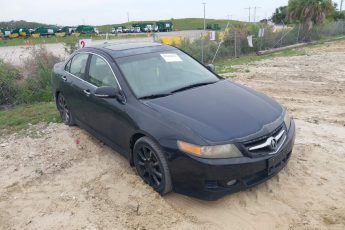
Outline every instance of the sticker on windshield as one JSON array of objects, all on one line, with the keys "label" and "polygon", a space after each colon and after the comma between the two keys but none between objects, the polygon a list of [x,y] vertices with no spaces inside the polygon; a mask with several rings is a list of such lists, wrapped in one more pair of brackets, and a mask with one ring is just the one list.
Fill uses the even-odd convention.
[{"label": "sticker on windshield", "polygon": [[163,54],[160,54],[165,61],[168,62],[182,62],[182,60],[177,54],[173,53],[167,53]]}]

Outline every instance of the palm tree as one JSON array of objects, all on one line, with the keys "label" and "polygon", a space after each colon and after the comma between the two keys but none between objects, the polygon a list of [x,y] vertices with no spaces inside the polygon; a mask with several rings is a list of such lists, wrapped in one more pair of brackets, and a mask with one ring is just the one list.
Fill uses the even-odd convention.
[{"label": "palm tree", "polygon": [[311,31],[314,24],[318,25],[323,23],[326,17],[327,16],[333,13],[334,9],[333,5],[332,0],[289,0],[288,7],[288,15],[291,20],[298,20],[303,22],[304,38],[302,39],[306,42],[311,41]]}]

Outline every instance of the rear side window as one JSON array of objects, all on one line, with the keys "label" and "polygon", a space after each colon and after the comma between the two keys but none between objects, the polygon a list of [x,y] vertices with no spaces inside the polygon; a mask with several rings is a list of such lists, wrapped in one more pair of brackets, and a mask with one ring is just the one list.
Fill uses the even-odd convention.
[{"label": "rear side window", "polygon": [[110,67],[106,61],[102,58],[96,55],[92,55],[89,68],[89,77],[88,81],[92,84],[98,87],[105,86],[111,86],[117,88],[118,86],[114,75]]},{"label": "rear side window", "polygon": [[89,55],[90,54],[78,54],[73,57],[70,67],[70,71],[69,72],[74,75],[80,78],[85,79],[85,75],[87,62]]}]

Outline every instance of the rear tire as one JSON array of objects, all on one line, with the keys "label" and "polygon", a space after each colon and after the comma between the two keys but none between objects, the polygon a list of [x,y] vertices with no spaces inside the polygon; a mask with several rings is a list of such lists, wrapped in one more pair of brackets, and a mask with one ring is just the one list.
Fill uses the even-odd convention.
[{"label": "rear tire", "polygon": [[65,125],[71,126],[75,125],[75,123],[73,117],[69,108],[66,100],[62,93],[59,93],[57,99],[56,104],[57,102],[57,107],[60,114],[61,118]]},{"label": "rear tire", "polygon": [[156,191],[162,195],[169,193],[172,189],[172,184],[171,180],[170,171],[166,160],[165,155],[159,145],[154,142],[154,141],[147,137],[143,137],[138,139],[134,146],[133,151],[133,159],[136,170],[140,177]]}]

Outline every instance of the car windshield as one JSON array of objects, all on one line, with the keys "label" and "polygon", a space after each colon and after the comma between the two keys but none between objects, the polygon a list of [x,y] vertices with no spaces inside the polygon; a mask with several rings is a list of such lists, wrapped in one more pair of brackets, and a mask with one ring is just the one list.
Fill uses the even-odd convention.
[{"label": "car windshield", "polygon": [[166,96],[176,92],[199,86],[206,84],[210,84],[219,81],[218,77],[192,58],[179,50],[176,51],[162,52],[143,54],[117,59],[117,62],[127,81],[136,96],[141,99],[145,98]]}]

